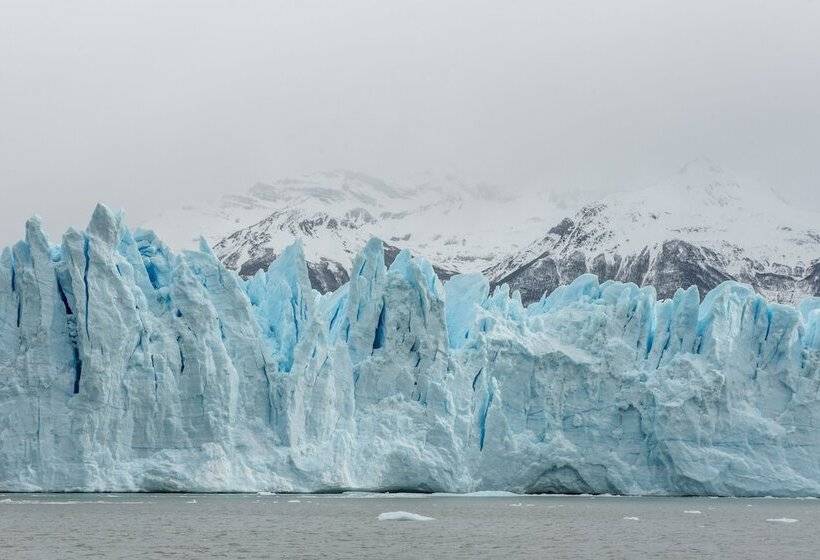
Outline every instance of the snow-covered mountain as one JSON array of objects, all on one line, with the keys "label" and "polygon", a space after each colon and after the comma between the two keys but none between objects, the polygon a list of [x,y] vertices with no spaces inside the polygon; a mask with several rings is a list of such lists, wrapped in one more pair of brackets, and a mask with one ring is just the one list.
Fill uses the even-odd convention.
[{"label": "snow-covered mountain", "polygon": [[677,288],[696,285],[702,294],[728,278],[749,283],[770,300],[795,303],[804,295],[820,295],[820,214],[789,205],[772,190],[743,183],[708,159],[698,159],[655,186],[601,198],[585,193],[554,194],[510,191],[491,186],[466,183],[452,176],[424,175],[409,181],[387,181],[352,171],[315,173],[255,186],[245,194],[226,196],[216,203],[160,216],[151,226],[174,247],[185,245],[192,233],[203,232],[224,264],[247,277],[268,266],[295,237],[302,241],[312,284],[322,292],[331,291],[347,280],[354,256],[373,235],[384,240],[388,265],[402,247],[429,259],[442,280],[457,272],[482,272],[495,284],[507,283],[519,290],[525,303],[539,299],[542,295],[588,271],[602,278],[654,285],[660,297],[671,297]]},{"label": "snow-covered mountain", "polygon": [[732,279],[748,283],[772,301],[795,303],[806,295],[820,295],[820,214],[790,206],[771,189],[742,186],[733,175],[709,160],[701,159],[687,164],[675,175],[653,187],[606,198],[587,205],[560,221],[522,251],[516,252],[484,271],[495,284],[509,283],[513,289],[520,289],[524,302],[532,301],[586,272],[594,272],[601,279],[613,279],[655,286],[659,297],[671,297],[678,288],[696,285],[702,294],[724,281]]},{"label": "snow-covered mountain", "polygon": [[556,193],[512,194],[494,186],[468,183],[450,175],[425,174],[410,180],[390,182],[350,170],[307,174],[266,184],[259,183],[242,196],[230,195],[215,204],[206,204],[159,216],[150,226],[173,246],[185,246],[193,232],[203,232],[219,257],[227,266],[246,276],[266,267],[296,238],[302,241],[313,285],[321,291],[331,291],[346,281],[355,255],[373,235],[385,240],[386,261],[391,262],[401,247],[430,259],[441,279],[458,272],[480,272],[512,252],[522,249],[561,216],[591,197],[586,193]]}]

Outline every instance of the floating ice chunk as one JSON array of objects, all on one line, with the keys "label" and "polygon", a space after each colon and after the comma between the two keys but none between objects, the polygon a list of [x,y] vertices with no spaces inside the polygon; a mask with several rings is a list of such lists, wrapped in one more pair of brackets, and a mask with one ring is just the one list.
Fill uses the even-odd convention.
[{"label": "floating ice chunk", "polygon": [[631,516],[624,516],[623,519],[626,520],[639,521],[640,519],[639,517]]},{"label": "floating ice chunk", "polygon": [[798,520],[793,518],[788,518],[782,517],[784,518],[774,518],[766,519],[767,522],[784,523],[793,523],[798,522]]},{"label": "floating ice chunk", "polygon": [[698,510],[685,510],[684,513],[687,514],[701,514],[702,512]]},{"label": "floating ice chunk", "polygon": [[197,502],[197,500],[195,499],[193,499],[186,502],[188,504],[196,504]]},{"label": "floating ice chunk", "polygon": [[301,503],[301,501],[297,499],[292,499],[294,500],[288,500],[288,503]]},{"label": "floating ice chunk", "polygon": [[381,513],[378,517],[378,521],[432,521],[434,518],[421,515],[409,512],[401,511],[397,511],[393,512],[389,512]]}]

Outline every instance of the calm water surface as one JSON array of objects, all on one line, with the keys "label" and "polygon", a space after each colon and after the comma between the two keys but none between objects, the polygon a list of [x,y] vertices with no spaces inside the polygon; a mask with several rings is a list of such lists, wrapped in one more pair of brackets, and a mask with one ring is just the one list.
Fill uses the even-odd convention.
[{"label": "calm water surface", "polygon": [[[0,494],[0,559],[161,558],[374,558],[550,558],[644,558],[799,559],[820,557],[820,500],[524,496],[470,497],[347,494],[341,495],[45,494]],[[405,511],[436,518],[432,521],[378,521],[379,513]]]}]

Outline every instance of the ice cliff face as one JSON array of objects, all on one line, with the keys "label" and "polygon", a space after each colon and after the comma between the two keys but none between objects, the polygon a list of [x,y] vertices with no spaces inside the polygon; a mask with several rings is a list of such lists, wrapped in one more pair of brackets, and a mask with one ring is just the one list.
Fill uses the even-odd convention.
[{"label": "ice cliff face", "polygon": [[204,244],[201,250],[174,255],[151,233],[130,233],[110,211],[100,205],[85,232],[68,231],[60,246],[50,246],[37,220],[28,222],[26,240],[3,252],[0,261],[0,490],[74,490],[309,491],[353,489],[459,491],[498,489],[527,492],[603,492],[649,494],[820,495],[820,298],[808,298],[797,308],[768,303],[748,286],[727,281],[700,300],[697,288],[677,292],[671,300],[656,301],[654,289],[582,276],[526,308],[504,286],[491,292],[481,275],[459,275],[442,285],[429,264],[402,251],[387,269],[381,242],[372,239],[354,261],[348,284],[325,296],[313,291],[300,245],[291,246],[267,269],[244,281],[221,264]]}]

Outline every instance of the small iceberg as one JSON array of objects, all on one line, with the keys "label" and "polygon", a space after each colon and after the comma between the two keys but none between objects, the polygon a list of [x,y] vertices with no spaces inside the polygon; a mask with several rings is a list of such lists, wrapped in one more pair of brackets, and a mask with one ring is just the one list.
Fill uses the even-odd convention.
[{"label": "small iceberg", "polygon": [[622,518],[625,520],[639,521],[641,519],[638,517],[630,516],[626,516]]},{"label": "small iceberg", "polygon": [[698,510],[685,510],[684,513],[687,514],[701,514],[702,512]]},{"label": "small iceberg", "polygon": [[399,511],[389,512],[381,513],[378,517],[378,521],[431,521],[435,519],[433,518],[409,512]]},{"label": "small iceberg", "polygon": [[782,517],[784,518],[776,518],[766,519],[767,522],[782,523],[793,523],[798,522],[798,520],[793,518],[788,518]]}]

